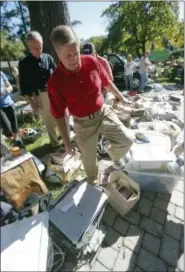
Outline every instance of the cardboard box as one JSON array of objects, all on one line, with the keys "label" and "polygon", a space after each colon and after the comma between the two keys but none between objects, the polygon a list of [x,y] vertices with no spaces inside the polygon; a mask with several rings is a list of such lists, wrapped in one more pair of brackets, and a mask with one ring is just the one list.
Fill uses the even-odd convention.
[{"label": "cardboard box", "polygon": [[[108,195],[108,203],[122,216],[129,212],[134,206],[139,199],[140,197],[140,190],[139,185],[130,178],[124,173],[120,171],[115,171],[110,174],[109,181],[105,189],[106,194]],[[132,195],[127,199],[121,192],[122,187],[123,188],[124,188],[130,191],[131,191]],[[115,183],[119,183],[120,190],[118,191],[115,187]]]}]

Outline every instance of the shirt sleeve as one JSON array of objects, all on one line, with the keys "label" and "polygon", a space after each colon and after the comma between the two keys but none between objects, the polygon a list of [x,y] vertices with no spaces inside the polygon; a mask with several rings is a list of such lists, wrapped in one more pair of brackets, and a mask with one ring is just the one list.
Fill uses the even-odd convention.
[{"label": "shirt sleeve", "polygon": [[6,82],[10,83],[9,82],[6,76],[3,72],[1,72],[1,76],[4,83],[8,83]]},{"label": "shirt sleeve", "polygon": [[19,84],[21,92],[21,95],[24,96],[26,95],[31,96],[33,95],[33,90],[30,88],[28,75],[27,74],[27,70],[25,68],[24,63],[20,62],[19,63],[18,67],[19,73]]},{"label": "shirt sleeve", "polygon": [[111,81],[111,79],[110,79],[108,74],[98,60],[94,58],[95,65],[100,77],[102,84],[103,87],[108,87],[110,85]]},{"label": "shirt sleeve", "polygon": [[145,58],[145,64],[150,65],[151,63],[149,59],[147,58]]},{"label": "shirt sleeve", "polygon": [[110,80],[113,81],[113,77],[112,70],[108,61],[105,59],[105,64],[107,68],[106,70],[107,70]]},{"label": "shirt sleeve", "polygon": [[50,65],[51,73],[53,73],[53,72],[56,68],[56,64],[52,56],[50,56]]},{"label": "shirt sleeve", "polygon": [[61,91],[59,94],[59,87],[56,81],[58,79],[54,77],[57,76],[53,74],[49,79],[48,84],[48,94],[50,103],[50,107],[52,115],[55,119],[59,119],[64,117],[64,116],[68,115],[67,112],[68,114],[67,108],[64,97],[62,96]]}]

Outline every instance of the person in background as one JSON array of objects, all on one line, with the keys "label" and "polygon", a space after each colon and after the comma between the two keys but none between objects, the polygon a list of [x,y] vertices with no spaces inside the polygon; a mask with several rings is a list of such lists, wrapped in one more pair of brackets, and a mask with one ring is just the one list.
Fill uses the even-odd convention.
[{"label": "person in background", "polygon": [[59,144],[53,118],[51,114],[48,96],[47,87],[47,83],[50,76],[53,72],[56,66],[54,61],[52,57],[48,54],[42,53],[43,49],[43,40],[40,34],[36,31],[32,31],[27,35],[26,40],[27,44],[30,51],[29,55],[19,62],[19,82],[21,91],[21,95],[23,95],[31,106],[34,112],[39,112],[47,129],[51,144],[53,147],[57,147]]},{"label": "person in background", "polygon": [[133,75],[135,64],[133,60],[132,62],[132,56],[130,53],[128,56],[128,60],[126,64],[125,65],[125,88],[128,92],[128,90],[132,90],[133,88]]},{"label": "person in background", "polygon": [[[91,55],[97,58],[98,61],[103,67],[107,73],[111,81],[115,80],[113,78],[112,70],[109,63],[107,59],[102,57],[97,54],[94,44],[90,43],[86,43],[85,45],[84,43],[83,50],[83,54],[86,55]],[[107,94],[104,88],[102,90],[104,95],[105,103],[107,100]]]},{"label": "person in background", "polygon": [[91,55],[97,58],[98,61],[103,67],[107,73],[111,81],[113,81],[113,77],[112,70],[107,59],[107,58],[99,56],[96,51],[94,44],[90,43],[86,43],[85,45],[84,43],[83,49],[83,51],[82,49],[84,55]]},{"label": "person in background", "polygon": [[111,68],[112,71],[113,67],[112,63],[108,60],[108,56],[107,55],[103,55],[103,59],[104,57],[108,62]]},{"label": "person in background", "polygon": [[17,89],[18,87],[19,89],[19,72],[17,67],[13,66],[12,69],[12,73],[15,78],[16,82]]},{"label": "person in background", "polygon": [[182,91],[182,95],[184,95],[184,66],[181,72],[181,81]]},{"label": "person in background", "polygon": [[174,55],[171,55],[170,58],[170,67],[172,68],[175,64],[175,59]]},{"label": "person in background", "polygon": [[107,138],[110,144],[108,151],[114,163],[112,166],[115,170],[124,168],[124,157],[129,150],[133,142],[128,135],[128,130],[118,118],[114,112],[109,106],[105,105],[102,92],[102,86],[107,91],[112,92],[115,97],[122,103],[128,104],[127,100],[119,91],[111,80],[110,77],[98,60],[98,58],[89,54],[84,55],[80,55],[80,44],[76,35],[72,29],[66,26],[62,25],[54,28],[51,34],[51,41],[60,61],[59,65],[51,76],[48,82],[48,90],[52,115],[55,119],[63,140],[65,147],[67,153],[73,155],[76,153],[69,136],[65,116],[65,111],[67,107],[74,120],[74,128],[76,136],[76,141],[81,153],[84,168],[89,182],[93,183],[97,182],[98,169],[97,164],[97,144],[100,133]]},{"label": "person in background", "polygon": [[16,114],[14,106],[14,102],[11,97],[10,93],[11,93],[13,89],[11,85],[3,72],[1,70],[0,75],[1,86],[0,95],[0,119],[1,127],[3,131],[3,133],[7,138],[9,142],[11,142],[16,138],[18,131],[17,117]]},{"label": "person in background", "polygon": [[148,80],[148,71],[150,70],[149,67],[151,64],[151,63],[148,57],[149,57],[150,53],[150,51],[148,50],[146,50],[143,57],[141,58],[140,63],[139,71],[140,75],[140,81],[139,92],[144,92],[144,88],[147,86]]}]

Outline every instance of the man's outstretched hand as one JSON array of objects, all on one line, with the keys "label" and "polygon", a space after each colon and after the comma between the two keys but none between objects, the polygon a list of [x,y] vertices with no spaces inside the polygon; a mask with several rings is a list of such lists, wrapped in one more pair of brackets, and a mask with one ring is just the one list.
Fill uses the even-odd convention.
[{"label": "man's outstretched hand", "polygon": [[116,101],[118,101],[122,103],[124,105],[130,105],[133,103],[131,102],[126,98],[122,95],[121,94],[120,98],[117,98]]},{"label": "man's outstretched hand", "polygon": [[65,147],[66,153],[67,153],[73,156],[74,155],[80,154],[79,153],[79,152],[76,147],[74,147],[71,145],[65,145]]}]

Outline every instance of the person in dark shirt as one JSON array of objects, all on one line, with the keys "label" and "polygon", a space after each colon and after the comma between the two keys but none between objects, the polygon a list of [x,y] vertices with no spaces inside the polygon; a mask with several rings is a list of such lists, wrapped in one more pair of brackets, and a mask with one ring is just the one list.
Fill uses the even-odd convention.
[{"label": "person in dark shirt", "polygon": [[51,114],[49,101],[48,97],[47,86],[47,82],[50,76],[53,72],[56,66],[51,55],[42,53],[43,47],[43,41],[39,32],[32,31],[27,34],[26,40],[30,53],[29,55],[19,62],[19,82],[21,91],[21,95],[25,97],[28,102],[31,106],[34,112],[39,112],[43,120],[43,121],[47,128],[49,137],[52,145],[54,146],[58,146],[58,141],[53,118]]}]

